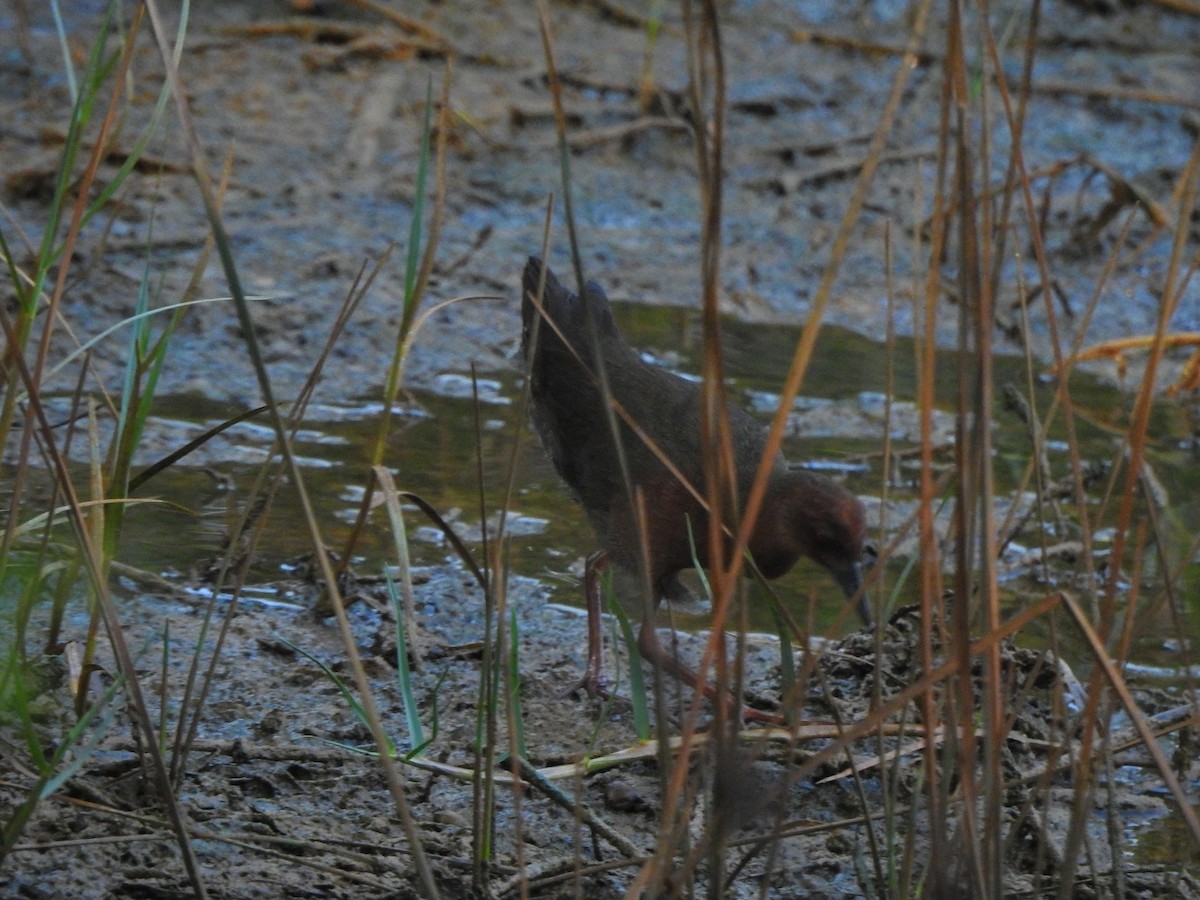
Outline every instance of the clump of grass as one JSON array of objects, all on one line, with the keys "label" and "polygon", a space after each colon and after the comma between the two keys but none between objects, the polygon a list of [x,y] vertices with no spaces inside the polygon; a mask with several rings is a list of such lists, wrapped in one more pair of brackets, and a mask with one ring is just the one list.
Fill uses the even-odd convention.
[{"label": "clump of grass", "polygon": [[[18,627],[0,673],[0,693],[8,692],[27,738],[31,767],[40,774],[23,804],[5,821],[0,858],[11,849],[36,806],[74,772],[111,721],[113,692],[124,692],[143,735],[159,735],[146,749],[152,772],[175,831],[192,888],[198,897],[206,895],[172,782],[182,776],[235,603],[231,603],[202,679],[199,672],[213,605],[206,613],[177,723],[168,722],[165,680],[159,687],[162,714],[152,723],[133,662],[107,591],[108,570],[115,557],[128,494],[195,447],[196,442],[137,475],[131,467],[169,352],[171,334],[193,297],[210,248],[219,254],[268,411],[277,429],[278,450],[301,497],[336,611],[346,625],[330,566],[290,448],[290,440],[329,348],[320,359],[287,424],[274,401],[219,210],[223,186],[213,185],[189,117],[177,70],[187,18],[186,3],[174,44],[168,38],[154,2],[139,6],[127,33],[118,28],[119,4],[110,5],[81,78],[42,243],[29,272],[18,263],[8,233],[0,230],[0,250],[19,299],[13,321],[1,309],[6,340],[4,405],[0,413],[0,437],[8,447],[18,409],[25,413],[12,502],[0,552],[0,585],[19,586]],[[173,95],[213,234],[181,302],[165,302],[149,264],[132,314],[122,390],[116,402],[84,401],[86,364],[77,389],[76,407],[85,406],[90,463],[83,502],[67,470],[65,449],[49,424],[42,398],[48,378],[68,363],[49,359],[50,332],[62,319],[59,308],[79,233],[91,218],[104,210],[153,134]],[[108,637],[119,667],[116,685],[102,698],[88,695],[88,677],[80,680],[81,722],[66,734],[53,735],[56,753],[44,753],[36,720],[34,691],[27,689],[27,622],[49,593],[54,599],[53,621],[58,621],[79,577],[90,589],[92,620],[82,665],[87,672],[101,632]],[[168,75],[149,126],[118,172],[98,193],[92,190],[99,162],[105,157],[127,86],[128,65],[146,13]],[[55,478],[49,513],[22,518],[21,489],[29,470],[34,438]],[[429,896],[438,895],[387,751],[381,764],[412,839],[412,851]],[[433,239],[421,267],[409,255],[405,325],[409,326],[431,264]],[[364,715],[385,750],[389,750],[350,639],[351,658]],[[110,449],[102,451],[95,422],[101,409],[109,409],[116,422]],[[352,293],[332,333],[331,344],[366,288]],[[279,482],[268,465],[256,490],[275,491]],[[64,544],[56,535],[64,518],[73,526],[75,545]],[[110,106],[92,135],[104,90],[112,91]],[[76,178],[77,162],[91,142],[91,156],[83,175]],[[419,208],[412,228],[414,244],[420,241],[423,224]],[[423,161],[429,160],[430,125],[427,115]],[[46,288],[53,267],[58,267],[54,288]],[[247,506],[262,511],[269,502]],[[224,582],[229,558],[218,579]],[[64,237],[59,234],[70,213]]]},{"label": "clump of grass", "polygon": [[[64,441],[50,423],[44,397],[52,388],[51,337],[63,320],[62,303],[82,229],[108,206],[159,127],[168,92],[163,88],[152,116],[114,176],[98,188],[97,172],[117,134],[136,39],[145,9],[138,7],[128,32],[119,27],[117,3],[106,9],[82,71],[76,74],[69,58],[65,59],[74,102],[41,237],[28,265],[19,260],[9,235],[0,228],[0,252],[17,299],[13,317],[0,310],[5,339],[4,398],[0,413],[0,445],[17,448],[6,526],[0,548],[0,585],[14,601],[12,629],[4,629],[5,664],[0,675],[0,692],[26,737],[27,760],[37,777],[27,796],[5,823],[0,860],[11,850],[37,805],[76,771],[111,723],[114,696],[123,694],[144,734],[156,733],[108,589],[108,571],[116,556],[124,509],[129,503],[130,468],[180,311],[167,316],[167,325],[154,334],[154,277],[147,265],[134,314],[127,321],[131,335],[124,363],[125,376],[119,403],[82,401],[88,369],[81,366],[71,420],[86,406],[89,467],[86,486],[76,486],[66,461],[72,428]],[[76,703],[79,720],[68,732],[48,734],[40,729],[25,675],[32,665],[27,627],[39,608],[50,602],[50,650],[56,652],[63,607],[81,590],[86,591],[90,622],[80,667],[84,673],[91,671],[98,635],[103,627],[120,671],[115,687],[96,695],[87,676],[78,680]],[[151,742],[149,756],[190,877],[198,882],[194,858],[156,741]],[[49,509],[29,515],[24,488],[32,475],[31,449],[36,443],[52,479]],[[101,407],[111,411],[117,423],[110,446],[102,453],[96,420]],[[187,26],[186,7],[180,21],[180,36]],[[18,409],[22,414],[19,432],[14,433]],[[64,522],[70,526],[69,537],[62,536]],[[46,741],[56,749],[45,753]]]}]

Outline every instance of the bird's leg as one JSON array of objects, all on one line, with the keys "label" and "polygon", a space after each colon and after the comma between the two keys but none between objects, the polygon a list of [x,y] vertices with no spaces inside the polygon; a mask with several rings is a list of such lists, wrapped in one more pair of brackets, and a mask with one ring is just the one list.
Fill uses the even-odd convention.
[{"label": "bird's leg", "polygon": [[603,671],[601,622],[602,604],[602,590],[601,577],[612,561],[607,551],[597,551],[589,556],[585,564],[584,586],[588,623],[588,650],[586,668],[580,679],[559,695],[566,696],[582,688],[589,697],[608,696],[607,684]]},{"label": "bird's leg", "polygon": [[[660,670],[674,676],[692,687],[714,702],[718,700],[718,691],[697,673],[681,662],[676,654],[664,647],[658,639],[656,625],[653,616],[647,616],[642,623],[638,638],[638,646],[642,656]],[[738,698],[741,719],[745,721],[758,721],[773,724],[783,724],[783,720],[780,716],[755,709],[748,706]],[[726,691],[724,695],[727,700],[730,696]]]}]

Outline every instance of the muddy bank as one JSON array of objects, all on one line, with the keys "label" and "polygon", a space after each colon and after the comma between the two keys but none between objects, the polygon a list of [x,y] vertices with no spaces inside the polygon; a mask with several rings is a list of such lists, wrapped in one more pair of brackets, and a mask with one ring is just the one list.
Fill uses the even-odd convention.
[{"label": "muddy bank", "polygon": [[[375,761],[352,751],[372,743],[332,678],[350,678],[337,632],[301,609],[313,599],[311,585],[287,585],[294,607],[245,602],[232,620],[201,728],[179,789],[208,886],[215,896],[421,897],[401,828]],[[745,865],[724,896],[862,896],[876,877],[870,849],[888,838],[881,823],[863,820],[863,798],[873,805],[883,790],[920,794],[919,735],[913,721],[882,739],[884,747],[906,752],[878,764],[879,739],[867,737],[853,746],[862,784],[849,772],[844,753],[813,763],[843,723],[861,722],[879,696],[886,702],[917,677],[917,621],[911,610],[899,613],[884,630],[880,654],[866,632],[822,648],[814,671],[799,657],[801,730],[749,728],[732,758],[716,754],[704,735],[687,765],[692,788],[719,792],[730,866]],[[588,828],[540,787],[513,793],[508,767],[497,767],[495,854],[488,878],[492,896],[513,896],[522,877],[539,897],[621,897],[659,834],[663,777],[653,745],[639,745],[623,674],[614,682],[623,697],[608,701],[560,696],[583,670],[583,620],[547,604],[544,587],[513,577],[507,591],[519,630],[520,708],[526,758],[600,822]],[[0,876],[12,897],[167,897],[189,891],[165,820],[151,802],[124,714],[120,714],[83,770],[42,806]],[[414,674],[413,689],[428,746],[404,772],[413,811],[439,882],[449,896],[467,896],[472,848],[482,597],[470,576],[438,568],[416,571],[416,601],[430,653]],[[1069,732],[1079,686],[1070,668],[1039,652],[1005,648],[1005,672],[1019,700],[1006,750],[1012,835],[1006,890],[1019,893],[1051,885],[1072,797],[1070,779],[1056,776],[1054,749]],[[1170,802],[1155,789],[1150,762],[1135,747],[1115,758],[1126,876],[1136,896],[1193,897],[1198,886],[1186,870],[1161,867],[1154,849],[1170,838]],[[140,665],[157,669],[157,646],[168,625],[175,659],[165,681],[166,696],[182,696],[185,660],[201,622],[194,602],[124,597],[130,641],[149,648]],[[388,733],[402,754],[415,748],[397,685],[394,622],[361,603],[351,617]],[[778,642],[752,637],[745,654],[748,702],[764,710],[781,708]],[[1188,710],[1178,695],[1142,690],[1137,699],[1162,727],[1175,729]],[[896,820],[897,838],[925,846],[927,824],[923,813]],[[667,685],[665,711],[674,728],[689,715],[690,695]],[[51,718],[70,703],[65,687],[49,675],[41,706]],[[1179,777],[1200,778],[1195,756],[1168,736],[1164,750],[1187,762]],[[1109,847],[1108,823],[1096,816],[1087,839],[1092,847]],[[703,651],[705,635],[681,635],[679,651],[693,660]],[[699,842],[717,826],[699,809],[690,827]],[[1090,863],[1094,878],[1112,877],[1112,862],[1105,854]],[[627,673],[628,660],[610,644],[609,671]],[[708,869],[679,870],[703,892]],[[1133,735],[1118,717],[1112,741],[1118,748]],[[6,804],[20,799],[11,782],[2,789]],[[584,778],[577,764],[587,757],[596,771]],[[502,717],[498,746],[512,748]],[[379,588],[362,583],[360,592],[379,598]]]},{"label": "muddy bank", "polygon": [[[243,281],[257,295],[255,322],[280,397],[295,395],[360,265],[400,242],[328,366],[322,389],[328,399],[377,393],[399,320],[423,103],[431,78],[436,96],[443,60],[406,52],[402,34],[368,13],[342,6],[297,28],[284,3],[213,6],[194,17],[180,71],[211,163],[232,152],[232,182],[223,208]],[[1068,4],[1043,23],[1024,155],[1035,181],[1063,346],[1153,333],[1172,237],[1154,224],[1187,160],[1195,133],[1194,84],[1200,76],[1196,20],[1141,3],[1108,18]],[[896,56],[860,43],[870,35],[904,33],[899,5],[838,14],[771,1],[730,5],[724,32],[730,68],[722,289],[730,313],[759,322],[803,322],[897,64]],[[562,193],[542,52],[534,11],[522,3],[430,5],[420,18],[455,49],[445,215],[427,301],[493,294],[500,299],[461,303],[434,317],[417,342],[407,374],[411,384],[426,385],[438,372],[507,367],[517,333],[516,280],[524,258],[539,248],[547,198]],[[653,59],[658,98],[647,115],[638,110],[636,90],[646,48],[645,29],[584,4],[551,10],[573,134],[573,187],[585,267],[618,300],[694,306],[697,302],[699,209],[694,156],[683,110],[686,73],[680,14],[668,3]],[[891,226],[897,329],[909,334],[926,260],[912,252],[934,192],[942,23],[934,22],[824,319],[880,339],[887,319],[883,234]],[[133,174],[112,214],[86,228],[64,312],[84,336],[129,315],[152,242],[152,277],[163,279],[163,299],[178,297],[207,233],[177,129],[151,144],[155,161]],[[29,63],[11,49],[2,70],[9,124],[0,141],[8,205],[23,232],[38,235],[69,103],[50,20],[35,16]],[[258,397],[228,303],[214,302],[189,311],[178,332],[160,390],[253,404]],[[1030,247],[1011,243],[996,302],[1001,348],[1019,352],[1025,332],[1039,358],[1052,360],[1043,302],[1032,302],[1027,330],[1016,302],[1041,284]],[[128,149],[161,81],[152,45],[143,40],[133,68],[145,89],[114,143]],[[1191,283],[1170,328],[1200,331],[1200,285]],[[95,347],[91,363],[112,384],[125,342],[112,338]],[[95,30],[92,8],[74,4],[66,26],[82,46]],[[958,313],[952,296],[939,298],[938,339],[953,345]],[[228,294],[215,259],[205,270],[200,296]],[[560,199],[553,222],[551,260],[566,267]],[[1127,217],[1132,231],[1108,281],[1101,277]],[[996,122],[997,160],[1001,158],[1007,130]],[[1187,354],[1178,350],[1167,367],[1169,379]],[[1087,316],[1088,299],[1104,283],[1096,310]],[[374,36],[375,51],[348,42]],[[73,381],[68,370],[56,382],[64,392]]]}]

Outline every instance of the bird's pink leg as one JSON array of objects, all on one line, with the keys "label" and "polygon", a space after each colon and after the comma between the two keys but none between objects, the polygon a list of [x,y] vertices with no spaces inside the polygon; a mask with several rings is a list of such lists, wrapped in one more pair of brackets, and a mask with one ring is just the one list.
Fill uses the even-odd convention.
[{"label": "bird's pink leg", "polygon": [[607,683],[603,671],[601,622],[602,604],[602,593],[601,576],[611,563],[610,555],[605,551],[597,551],[589,556],[585,564],[584,586],[588,621],[588,650],[586,668],[580,679],[559,695],[566,696],[582,688],[589,697],[608,696]]},{"label": "bird's pink leg", "polygon": [[[638,639],[638,646],[642,656],[660,670],[674,676],[703,694],[709,699],[714,701],[718,700],[718,691],[703,678],[679,660],[676,654],[666,649],[658,639],[656,625],[653,616],[649,616],[643,620]],[[741,719],[745,721],[756,721],[774,724],[784,724],[781,716],[755,709],[739,702]],[[724,699],[729,700],[729,692],[724,692]]]}]

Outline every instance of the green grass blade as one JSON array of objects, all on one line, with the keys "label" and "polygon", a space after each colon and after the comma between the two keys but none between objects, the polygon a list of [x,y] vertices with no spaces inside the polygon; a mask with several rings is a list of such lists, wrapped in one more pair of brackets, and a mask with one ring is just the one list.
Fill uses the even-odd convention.
[{"label": "green grass blade", "polygon": [[384,572],[389,599],[396,623],[397,678],[402,700],[411,743],[414,748],[424,746],[426,742],[412,686],[404,615],[397,586],[388,568],[385,567]]},{"label": "green grass blade", "polygon": [[508,699],[511,706],[515,745],[519,756],[523,758],[527,756],[520,691],[521,683],[519,653],[519,644],[520,632],[515,609],[510,609],[510,630],[508,688]]},{"label": "green grass blade", "polygon": [[651,730],[646,688],[641,663],[641,657],[637,641],[628,616],[617,600],[611,588],[611,576],[606,572],[604,578],[604,591],[606,603],[618,622],[627,649],[629,660],[630,700],[631,700],[635,732],[640,741],[650,740]]},{"label": "green grass blade", "polygon": [[783,713],[787,726],[794,724],[796,717],[796,704],[788,701],[796,696],[797,677],[791,631],[780,610],[778,604],[772,602],[770,606],[780,644],[780,668],[781,674],[780,693],[784,701]]},{"label": "green grass blade", "polygon": [[420,256],[420,245],[423,226],[424,202],[429,165],[430,149],[432,101],[432,78],[430,75],[427,85],[416,183],[406,260],[404,308],[400,330],[402,334],[407,334],[415,312],[416,300],[415,292]]},{"label": "green grass blade", "polygon": [[[279,635],[274,638],[292,650],[308,659],[319,667],[326,676],[337,688],[358,720],[365,726],[369,728],[369,721],[365,709],[345,682],[322,661],[310,653]],[[389,754],[395,757],[396,753],[395,743],[385,735]]]}]

